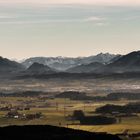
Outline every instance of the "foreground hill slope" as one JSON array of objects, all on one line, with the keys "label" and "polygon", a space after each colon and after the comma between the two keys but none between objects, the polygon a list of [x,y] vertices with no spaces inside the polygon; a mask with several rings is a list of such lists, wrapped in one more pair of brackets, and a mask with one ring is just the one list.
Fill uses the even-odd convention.
[{"label": "foreground hill slope", "polygon": [[83,131],[70,129],[57,127],[53,126],[47,126],[43,125],[45,126],[12,126],[1,128],[0,129],[0,138],[3,140],[8,140],[12,139],[17,140],[21,139],[28,140],[63,140],[104,140],[102,139],[111,140],[119,140],[121,139],[116,136],[108,134],[98,134],[94,133],[86,132]]}]

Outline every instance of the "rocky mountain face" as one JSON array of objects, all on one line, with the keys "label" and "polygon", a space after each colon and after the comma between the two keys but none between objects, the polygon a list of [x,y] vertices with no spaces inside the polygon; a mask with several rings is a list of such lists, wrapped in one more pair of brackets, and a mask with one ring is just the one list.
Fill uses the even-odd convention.
[{"label": "rocky mountain face", "polygon": [[85,64],[89,64],[92,63],[97,62],[101,63],[106,64],[110,63],[112,59],[118,56],[119,55],[115,55],[107,53],[105,54],[101,53],[95,56],[83,57],[72,58],[64,57],[38,57],[30,58],[26,60],[23,62],[21,63],[28,68],[29,67],[34,63],[36,62],[44,65],[47,65],[52,68],[56,69],[60,71],[66,71],[66,70],[71,68],[74,67]]}]

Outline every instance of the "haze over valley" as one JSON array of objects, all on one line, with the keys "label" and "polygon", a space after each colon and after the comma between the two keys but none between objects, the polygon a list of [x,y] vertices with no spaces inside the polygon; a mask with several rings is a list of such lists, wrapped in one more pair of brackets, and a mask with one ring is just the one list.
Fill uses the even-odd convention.
[{"label": "haze over valley", "polygon": [[113,140],[140,140],[140,38],[140,2],[137,0],[82,0],[28,0],[0,0],[0,91],[0,137],[4,140],[15,139],[34,139],[41,140],[45,139],[54,140],[64,139],[75,140],[83,140],[87,139],[96,140],[102,139]]}]

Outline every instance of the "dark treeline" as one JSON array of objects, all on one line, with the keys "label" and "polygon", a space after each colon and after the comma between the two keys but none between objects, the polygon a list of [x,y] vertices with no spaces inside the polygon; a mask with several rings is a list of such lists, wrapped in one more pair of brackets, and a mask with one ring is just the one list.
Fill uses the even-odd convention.
[{"label": "dark treeline", "polygon": [[111,93],[108,95],[107,96],[108,99],[112,99],[117,100],[124,98],[124,99],[133,100],[139,100],[140,98],[140,93],[135,93],[125,92],[121,92],[119,93]]},{"label": "dark treeline", "polygon": [[81,110],[75,110],[72,117],[73,119],[81,121],[80,122],[80,124],[85,125],[101,125],[112,124],[117,123],[117,119],[113,117],[109,117],[101,115],[95,116],[85,116],[84,112]]},{"label": "dark treeline", "polygon": [[0,93],[0,97],[37,97],[37,96],[45,94],[44,92],[40,91],[22,91],[24,92],[20,91],[22,92],[18,92],[4,93]]},{"label": "dark treeline", "polygon": [[113,114],[112,113],[114,112],[130,114],[131,113],[140,113],[140,102],[138,103],[133,103],[122,106],[118,105],[110,105],[108,104],[104,106],[97,108],[95,112],[98,113],[104,113],[102,114],[107,113]]},{"label": "dark treeline", "polygon": [[95,100],[99,101],[106,100],[106,97],[96,96],[89,96],[85,94],[87,93],[75,91],[65,91],[67,92],[63,92],[55,96],[55,98],[69,98],[71,100],[92,100],[97,101]]},{"label": "dark treeline", "polygon": [[86,100],[99,101],[103,101],[118,100],[122,99],[135,100],[140,100],[140,93],[111,93],[106,96],[89,96],[85,94],[87,93],[84,93],[76,91],[67,91],[62,93],[61,93],[55,96],[57,98],[68,98],[72,100]]},{"label": "dark treeline", "polygon": [[[85,101],[83,100],[99,101],[110,101],[114,100],[113,101],[122,99],[133,100],[140,100],[140,93],[133,93],[125,92],[115,93],[111,93],[106,96],[90,96],[83,92],[73,91],[66,91],[61,93],[60,93],[56,95],[56,94],[55,92],[54,98],[69,98],[71,100],[81,100]],[[0,97],[37,97],[43,95],[49,95],[48,93],[40,91],[22,91],[18,92],[4,93],[1,92],[0,95]],[[53,94],[54,93],[51,93],[51,97]]]},{"label": "dark treeline", "polygon": [[121,79],[136,78],[140,78],[140,72],[133,72],[117,73],[107,73],[109,72],[103,73],[97,73],[99,72],[93,73],[76,73],[60,72],[55,72],[57,73],[47,74],[30,74],[22,73],[17,76],[16,76],[12,79],[33,79],[31,78],[36,79],[91,79],[95,78],[94,79],[98,78],[115,79]]}]

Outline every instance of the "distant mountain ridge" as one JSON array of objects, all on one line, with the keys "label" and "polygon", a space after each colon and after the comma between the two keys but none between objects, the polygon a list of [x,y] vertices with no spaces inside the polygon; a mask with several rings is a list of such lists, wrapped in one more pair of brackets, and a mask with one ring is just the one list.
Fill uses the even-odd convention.
[{"label": "distant mountain ridge", "polygon": [[8,72],[8,73],[12,72],[16,72],[19,71],[24,70],[24,66],[21,64],[17,62],[13,61],[10,60],[2,57],[0,57],[0,73],[4,73]]},{"label": "distant mountain ridge", "polygon": [[104,65],[104,64],[98,62],[94,62],[89,64],[84,64],[71,68],[67,70],[67,72],[74,73],[91,73],[98,69],[102,68]]},{"label": "distant mountain ridge", "polygon": [[118,55],[111,54],[107,53],[104,54],[102,53],[99,54],[95,56],[83,57],[72,58],[66,57],[35,57],[27,59],[23,62],[21,63],[28,68],[30,66],[34,63],[36,62],[41,64],[46,65],[52,68],[56,69],[60,71],[66,71],[66,70],[79,65],[88,64],[96,62],[102,63],[103,64],[110,63],[113,58],[118,57]]},{"label": "distant mountain ridge", "polygon": [[105,72],[119,73],[130,72],[140,72],[140,51],[136,51],[132,52],[128,54],[121,57],[115,61],[105,66],[104,71]]},{"label": "distant mountain ridge", "polygon": [[56,71],[52,69],[46,65],[40,64],[36,62],[32,64],[26,71],[27,73],[34,74],[48,74],[53,73]]},{"label": "distant mountain ridge", "polygon": [[[18,74],[29,74],[29,75],[33,74],[37,74],[41,75],[42,74],[49,74],[58,73],[56,74],[63,73],[72,73],[70,74],[77,73],[91,73],[98,74],[125,73],[140,73],[140,51],[135,51],[123,56],[119,55],[102,54],[102,53],[96,56],[73,58],[66,58],[60,57],[52,58],[54,57],[48,58],[41,57],[27,59],[25,62],[21,63],[21,64],[14,61],[12,61],[2,57],[0,57],[0,74],[5,73],[5,74],[10,73],[15,73],[22,72]],[[25,70],[25,66],[26,64],[26,68]]]},{"label": "distant mountain ridge", "polygon": [[122,56],[117,56],[113,58],[110,62],[111,63],[105,64],[100,64],[92,63],[87,65],[83,65],[77,66],[66,71],[69,71],[67,72],[78,73],[91,73],[89,72],[94,73],[126,73],[130,72],[134,73],[136,72],[140,72],[140,51],[135,51],[133,52],[132,52],[126,55]]}]

